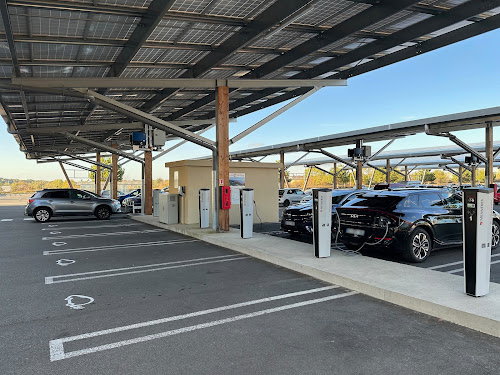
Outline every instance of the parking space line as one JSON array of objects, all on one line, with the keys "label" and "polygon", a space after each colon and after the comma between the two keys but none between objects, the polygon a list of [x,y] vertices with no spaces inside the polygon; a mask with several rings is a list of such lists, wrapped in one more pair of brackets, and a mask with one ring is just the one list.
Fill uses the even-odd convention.
[{"label": "parking space line", "polygon": [[[110,224],[94,226],[87,226],[69,227],[65,227],[57,228],[57,230],[63,230],[82,229],[90,229],[94,228],[99,229],[97,228],[122,227],[137,226],[143,224],[141,223],[129,223],[125,224]],[[44,228],[41,230],[46,231],[53,230],[53,228]]]},{"label": "parking space line", "polygon": [[44,251],[42,255],[56,255],[69,253],[90,252],[102,251],[120,249],[128,248],[145,247],[153,246],[170,245],[187,243],[194,242],[199,242],[199,240],[193,239],[177,239],[179,240],[162,241],[158,241],[142,243],[123,244],[115,245],[97,246],[82,248],[55,250]]},{"label": "parking space line", "polygon": [[[464,268],[458,268],[460,269],[449,270],[451,271],[446,271],[446,272],[451,274],[456,273],[463,271],[464,271]],[[495,260],[497,261],[492,261],[490,264],[492,265],[500,263],[500,260]]]},{"label": "parking space line", "polygon": [[[228,255],[194,259],[162,263],[130,267],[87,272],[53,276],[45,277],[45,284],[51,284],[87,280],[108,277],[120,276],[141,273],[172,269],[201,265],[231,261],[236,260],[249,259],[250,257],[237,254],[232,255]],[[86,276],[88,275],[95,275],[93,276]]]},{"label": "parking space line", "polygon": [[9,222],[14,220],[12,219],[1,219],[0,221],[5,222]]},{"label": "parking space line", "polygon": [[27,221],[33,221],[36,219],[32,218],[25,218],[22,220]]},{"label": "parking space line", "polygon": [[[426,269],[435,270],[461,264],[463,264],[463,261],[455,261],[457,262],[445,263],[447,264],[438,265],[426,268]],[[500,253],[495,253],[497,254],[492,254],[491,258],[499,257],[500,255]],[[493,261],[492,264],[494,263]],[[454,272],[449,272],[452,273]]]},{"label": "parking space line", "polygon": [[143,234],[150,233],[165,232],[165,229],[152,229],[148,230],[139,230],[135,231],[117,232],[92,233],[70,235],[62,236],[42,237],[42,240],[50,240],[64,239],[79,238],[90,237],[113,236],[117,236],[135,234]]},{"label": "parking space line", "polygon": [[223,319],[163,332],[156,334],[139,337],[133,339],[120,341],[108,344],[65,353],[64,350],[64,343],[135,329],[171,322],[237,308],[298,296],[325,291],[332,289],[338,288],[338,286],[333,285],[325,287],[312,289],[265,298],[191,313],[145,322],[104,330],[68,337],[52,340],[49,342],[50,354],[50,360],[55,361],[111,349],[131,344],[153,340],[159,338],[192,331],[263,315],[328,301],[359,294],[353,291],[305,301],[289,304]]}]

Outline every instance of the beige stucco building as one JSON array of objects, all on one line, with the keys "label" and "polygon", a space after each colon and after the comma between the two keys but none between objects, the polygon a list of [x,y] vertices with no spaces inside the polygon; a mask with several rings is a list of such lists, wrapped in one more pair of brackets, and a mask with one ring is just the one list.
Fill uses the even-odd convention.
[{"label": "beige stucco building", "polygon": [[[278,222],[278,215],[279,163],[230,162],[230,179],[234,178],[232,189],[233,197],[230,212],[230,225],[239,224],[240,220],[239,205],[239,188],[243,182],[245,187],[254,189],[254,199],[256,203],[254,210],[254,223],[260,223],[258,215],[263,222]],[[179,192],[179,186],[185,186],[185,196],[179,198],[179,221],[183,224],[192,224],[199,223],[199,201],[198,196],[200,188],[212,189],[212,164],[210,160],[184,160],[179,161],[166,163],[165,167],[169,168],[169,192],[175,194]],[[212,211],[209,216],[212,220]],[[224,185],[229,184],[224,181]]]}]

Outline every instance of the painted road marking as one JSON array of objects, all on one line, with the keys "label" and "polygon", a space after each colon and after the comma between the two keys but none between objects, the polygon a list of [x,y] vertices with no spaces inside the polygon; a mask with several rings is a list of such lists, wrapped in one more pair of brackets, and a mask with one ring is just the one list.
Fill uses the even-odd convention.
[{"label": "painted road marking", "polygon": [[55,246],[62,246],[68,244],[65,242],[53,242],[52,245]]},{"label": "painted road marking", "polygon": [[[449,263],[446,264],[438,265],[426,268],[427,269],[435,270],[438,269],[445,268],[451,266],[458,265],[462,265],[463,263],[463,261],[458,261]],[[495,253],[497,254],[492,254],[491,258],[499,257],[500,255],[500,253]],[[452,273],[451,271],[450,273]],[[493,265],[493,262],[492,263]]]},{"label": "painted road marking", "polygon": [[163,270],[181,268],[200,265],[232,261],[235,260],[249,259],[250,257],[237,254],[233,255],[228,255],[194,259],[188,260],[170,262],[140,266],[112,269],[71,274],[45,277],[45,284],[51,284],[87,280],[100,278],[126,275]]},{"label": "painted road marking", "polygon": [[59,259],[59,260],[55,262],[60,266],[67,266],[76,262],[75,260],[67,259]]},{"label": "painted road marking", "polygon": [[62,232],[58,231],[54,231],[50,232],[50,234],[59,234]]},{"label": "painted road marking", "polygon": [[[97,228],[95,229],[106,228],[122,227],[137,226],[143,224],[141,223],[132,223],[128,224],[110,224],[95,226],[85,226],[67,227],[63,227],[56,229],[59,230],[63,230],[82,229],[90,229]],[[49,228],[44,228],[42,229],[43,231],[54,230],[50,228],[51,226],[49,225]]]},{"label": "painted road marking", "polygon": [[[464,268],[458,268],[460,269],[449,270],[451,271],[446,271],[446,272],[451,274],[456,273],[463,271],[464,271]],[[495,260],[497,261],[492,261],[490,264],[492,265],[500,263],[500,260]]]},{"label": "painted road marking", "polygon": [[32,218],[25,218],[22,220],[27,221],[33,221],[36,219]]},{"label": "painted road marking", "polygon": [[14,220],[12,219],[1,219],[0,221],[5,222],[9,222]]},{"label": "painted road marking", "polygon": [[193,239],[177,239],[179,240],[162,241],[158,241],[142,243],[124,244],[117,245],[97,246],[92,247],[80,248],[58,250],[54,250],[44,251],[42,255],[53,255],[70,253],[89,252],[102,251],[120,249],[142,247],[156,246],[167,245],[180,244],[194,242],[199,242],[199,240]]},{"label": "painted road marking", "polygon": [[156,339],[210,327],[272,313],[342,298],[358,294],[358,292],[350,292],[289,304],[223,319],[163,332],[156,334],[139,337],[129,340],[120,341],[108,344],[65,353],[64,350],[64,343],[135,329],[145,327],[171,322],[237,308],[308,294],[315,293],[337,288],[339,286],[330,286],[319,288],[265,298],[196,312],[140,323],[69,337],[49,341],[50,357],[50,361],[55,361],[83,355]]},{"label": "painted road marking", "polygon": [[[79,310],[84,309],[84,305],[90,304],[90,303],[94,302],[94,298],[82,295],[71,295],[64,299],[67,301],[66,306],[70,307],[70,308]],[[72,300],[76,298],[79,299],[86,299],[87,301],[88,302],[80,303],[74,303]]]},{"label": "painted road marking", "polygon": [[78,234],[62,236],[42,237],[42,240],[67,239],[74,238],[92,237],[115,236],[127,235],[136,234],[143,234],[150,233],[165,232],[165,229],[151,229],[149,230],[128,231],[126,232],[114,232],[96,233]]}]

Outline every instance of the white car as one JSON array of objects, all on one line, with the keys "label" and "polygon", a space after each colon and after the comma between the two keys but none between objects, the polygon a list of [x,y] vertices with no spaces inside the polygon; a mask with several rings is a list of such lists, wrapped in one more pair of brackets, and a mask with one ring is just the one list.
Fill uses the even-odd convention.
[{"label": "white car", "polygon": [[291,204],[294,203],[298,203],[304,198],[305,194],[302,190],[295,188],[289,188],[287,189],[279,189],[279,204],[285,206],[283,207],[287,207]]}]

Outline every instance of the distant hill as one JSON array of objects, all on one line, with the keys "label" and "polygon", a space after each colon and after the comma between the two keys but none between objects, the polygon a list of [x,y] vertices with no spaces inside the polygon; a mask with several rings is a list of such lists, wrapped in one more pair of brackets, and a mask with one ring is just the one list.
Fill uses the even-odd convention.
[{"label": "distant hill", "polygon": [[[10,185],[21,180],[17,179],[9,179],[0,177],[0,185]],[[31,181],[33,181],[32,179]]]}]

